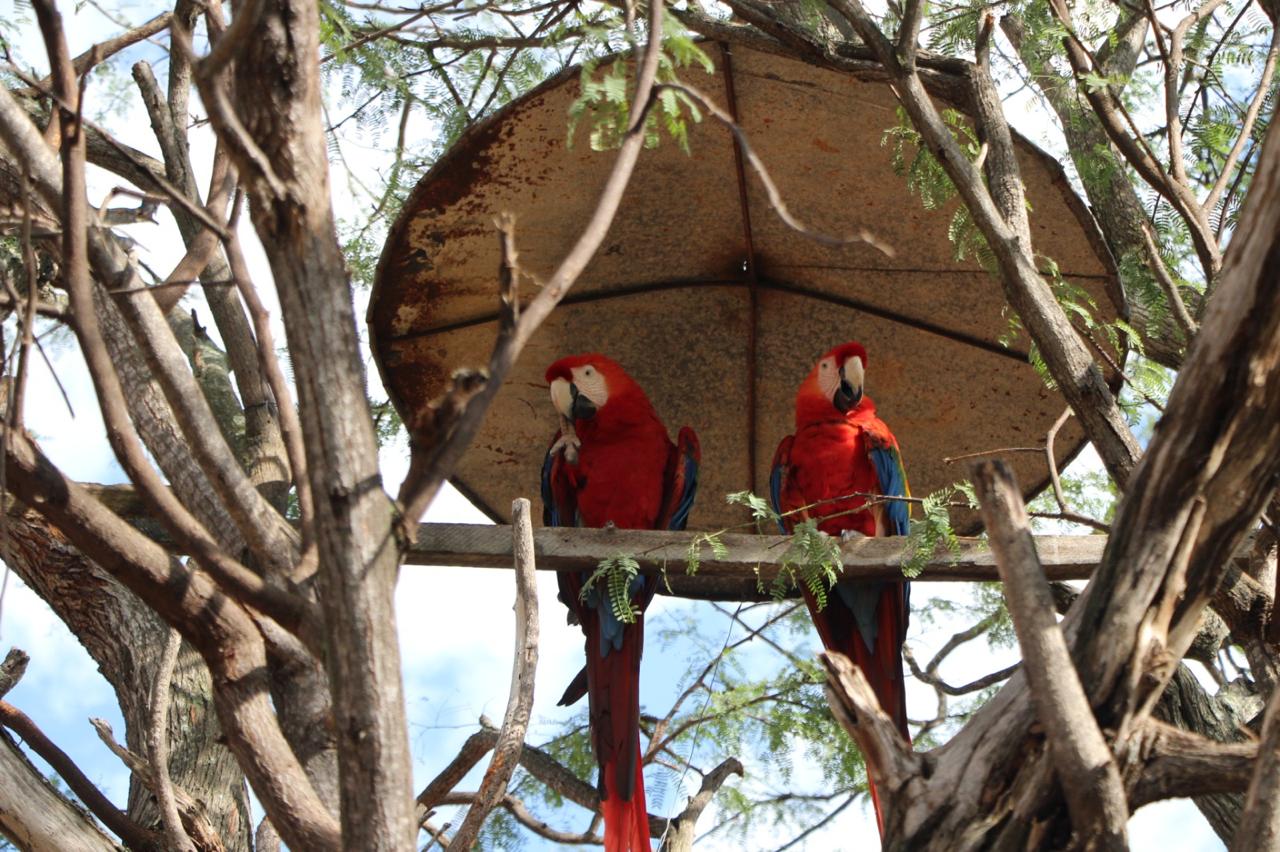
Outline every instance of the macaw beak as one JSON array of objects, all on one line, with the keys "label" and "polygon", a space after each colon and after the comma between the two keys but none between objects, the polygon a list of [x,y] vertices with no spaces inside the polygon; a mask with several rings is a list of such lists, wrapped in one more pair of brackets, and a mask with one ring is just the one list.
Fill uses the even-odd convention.
[{"label": "macaw beak", "polygon": [[581,393],[575,384],[570,383],[569,389],[571,401],[570,412],[571,418],[575,420],[588,419],[593,418],[597,411],[596,405],[586,396]]},{"label": "macaw beak", "polygon": [[857,376],[853,382],[846,375],[846,370],[843,364],[840,369],[840,383],[833,397],[833,405],[843,414],[857,406],[861,401],[863,394],[863,388],[861,378]]}]

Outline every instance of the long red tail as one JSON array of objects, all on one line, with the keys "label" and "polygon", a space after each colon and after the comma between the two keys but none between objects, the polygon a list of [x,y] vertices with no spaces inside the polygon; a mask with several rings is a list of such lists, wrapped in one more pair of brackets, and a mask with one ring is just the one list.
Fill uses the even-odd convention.
[{"label": "long red tail", "polygon": [[[892,718],[904,739],[910,741],[906,712],[905,689],[901,651],[902,641],[905,635],[907,609],[903,583],[864,584],[842,583],[843,588],[833,589],[826,606],[820,612],[807,588],[804,593],[810,612],[825,648],[844,654],[862,670],[885,712]],[[874,595],[875,601],[866,600],[866,610],[874,615],[874,647],[869,648],[853,614],[856,599],[869,594]],[[881,836],[884,830],[884,817],[875,782],[868,769],[869,787]]]},{"label": "long red tail", "polygon": [[605,827],[605,852],[649,852],[651,847],[641,759],[638,698],[640,659],[643,646],[643,616],[624,628],[622,646],[601,656],[597,630],[588,630],[587,643],[590,726],[600,771],[598,785]]}]

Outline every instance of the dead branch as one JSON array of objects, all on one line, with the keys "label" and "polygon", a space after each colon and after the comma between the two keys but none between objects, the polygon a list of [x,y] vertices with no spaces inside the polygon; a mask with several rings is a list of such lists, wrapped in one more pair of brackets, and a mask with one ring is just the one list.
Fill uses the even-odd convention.
[{"label": "dead branch", "polygon": [[170,848],[182,852],[194,849],[191,839],[183,828],[175,795],[174,785],[168,770],[169,749],[167,732],[170,701],[169,694],[173,672],[181,642],[181,635],[170,627],[162,657],[151,692],[149,717],[146,735],[148,766],[164,829]]},{"label": "dead branch", "polygon": [[9,729],[22,738],[30,748],[54,769],[72,791],[106,827],[123,839],[132,848],[158,851],[163,845],[160,838],[136,823],[111,803],[106,797],[84,774],[70,757],[47,738],[35,723],[21,711],[6,702],[0,701],[0,725]]},{"label": "dead branch", "polygon": [[[143,785],[159,797],[161,784],[167,784],[174,799],[172,806],[178,813],[174,815],[181,820],[176,839],[166,825],[170,837],[165,849],[190,849],[202,852],[224,852],[224,846],[220,837],[209,822],[202,805],[182,789],[174,786],[168,781],[160,782],[148,762],[116,741],[111,726],[102,719],[90,719],[91,724],[104,744],[124,763]],[[172,845],[175,841],[181,843],[176,847]],[[167,778],[167,767],[163,772]]]},{"label": "dead branch", "polygon": [[461,848],[470,849],[488,813],[506,794],[507,786],[517,764],[527,729],[533,700],[539,636],[536,575],[530,502],[520,497],[512,504],[512,525],[516,589],[516,644],[509,701],[503,723],[493,747],[493,755],[472,805],[451,840]]},{"label": "dead branch", "polygon": [[664,830],[664,839],[659,848],[659,852],[688,852],[693,846],[696,823],[715,795],[731,775],[744,776],[744,767],[738,759],[730,757],[704,775],[700,789],[690,797],[683,811],[672,819],[669,827]]},{"label": "dead branch", "polygon": [[925,792],[924,767],[921,756],[914,753],[883,709],[862,672],[847,658],[837,652],[821,652],[819,658],[827,672],[826,696],[836,720],[856,741],[866,761],[868,775],[874,779],[883,803],[886,822],[884,827],[885,837],[891,837],[903,817],[897,804]]},{"label": "dead branch", "polygon": [[996,555],[1008,605],[1023,656],[1023,669],[1031,686],[1032,701],[1050,744],[1056,770],[1069,808],[1076,835],[1083,844],[1097,849],[1127,850],[1126,828],[1128,809],[1120,774],[1091,710],[1055,616],[1052,596],[1037,557],[1024,506],[1011,470],[1000,460],[975,464],[970,470],[991,546]]}]

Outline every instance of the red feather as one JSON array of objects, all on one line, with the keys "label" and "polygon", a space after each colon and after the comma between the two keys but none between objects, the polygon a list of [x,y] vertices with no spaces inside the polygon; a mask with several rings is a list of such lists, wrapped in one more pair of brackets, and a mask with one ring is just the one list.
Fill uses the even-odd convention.
[{"label": "red feather", "polygon": [[[577,464],[569,464],[559,452],[549,457],[544,480],[544,500],[550,500],[560,523],[599,528],[608,524],[630,529],[664,529],[691,497],[696,480],[698,440],[689,428],[681,429],[678,445],[673,444],[643,390],[614,361],[595,353],[563,358],[547,369],[547,380],[573,380],[573,369],[590,365],[604,377],[608,397],[592,417],[575,421],[574,430],[580,442]],[[643,644],[643,613],[657,585],[650,579],[632,601],[642,614],[622,630],[621,646],[602,653],[600,611],[579,599],[584,577],[578,572],[559,573],[561,595],[582,627],[586,640],[586,684],[592,740],[600,771],[598,786],[605,825],[605,852],[637,852],[650,850],[640,745],[639,712],[639,673]],[[579,695],[572,684],[561,703],[572,703]],[[695,481],[689,482],[690,458]]]},{"label": "red feather", "polygon": [[[865,395],[857,406],[842,414],[821,389],[816,365],[796,395],[796,434],[783,438],[774,457],[774,508],[781,513],[797,512],[783,519],[788,531],[799,521],[816,517],[819,529],[836,537],[849,530],[872,536],[887,534],[879,506],[866,507],[867,497],[847,495],[884,493],[870,452],[875,448],[898,446],[887,425],[877,417],[874,403]],[[868,583],[840,581],[821,610],[808,589],[801,589],[824,647],[845,655],[862,669],[885,711],[892,717],[904,738],[909,740],[901,651],[909,611],[904,582]],[[859,344],[849,343],[834,349],[823,358],[834,357],[838,366],[856,356],[866,365],[866,352]],[[869,778],[878,824],[883,834],[883,815],[873,779]],[[859,625],[853,604],[870,612],[874,625]],[[875,638],[870,648],[864,634],[874,632]]]}]

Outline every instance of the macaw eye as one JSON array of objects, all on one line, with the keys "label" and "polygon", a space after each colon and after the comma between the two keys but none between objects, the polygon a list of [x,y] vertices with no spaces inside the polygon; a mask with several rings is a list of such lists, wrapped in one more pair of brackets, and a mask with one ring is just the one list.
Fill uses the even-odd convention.
[{"label": "macaw eye", "polygon": [[587,366],[584,371],[585,375],[589,376],[593,374],[593,369],[589,366]]}]

